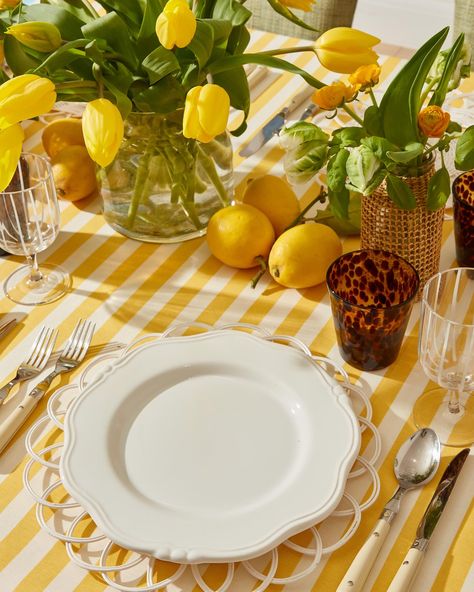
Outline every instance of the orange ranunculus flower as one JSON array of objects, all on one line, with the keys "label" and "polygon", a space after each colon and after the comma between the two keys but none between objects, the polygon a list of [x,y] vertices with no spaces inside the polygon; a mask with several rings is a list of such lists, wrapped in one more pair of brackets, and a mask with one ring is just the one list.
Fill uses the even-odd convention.
[{"label": "orange ranunculus flower", "polygon": [[372,64],[361,66],[354,71],[349,77],[349,81],[352,85],[357,86],[359,90],[364,91],[378,84],[381,71],[380,65],[376,64]]},{"label": "orange ranunculus flower", "polygon": [[0,10],[10,9],[14,8],[19,4],[20,0],[0,0]]},{"label": "orange ranunculus flower", "polygon": [[446,130],[450,122],[450,115],[438,106],[434,105],[430,105],[419,112],[418,117],[418,127],[423,134],[428,137],[441,137]]},{"label": "orange ranunculus flower", "polygon": [[315,91],[312,97],[313,102],[318,105],[321,109],[328,110],[334,110],[353,98],[358,89],[353,86],[349,86],[340,81],[335,82]]},{"label": "orange ranunculus flower", "polygon": [[294,8],[302,10],[306,12],[310,12],[313,8],[312,3],[313,5],[313,0],[280,0],[280,4],[281,4],[289,8]]}]

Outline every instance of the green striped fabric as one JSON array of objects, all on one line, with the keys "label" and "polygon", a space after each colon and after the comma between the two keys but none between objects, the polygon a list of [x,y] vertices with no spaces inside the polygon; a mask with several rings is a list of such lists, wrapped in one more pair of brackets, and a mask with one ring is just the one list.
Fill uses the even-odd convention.
[{"label": "green striped fabric", "polygon": [[[296,15],[321,33],[328,29],[339,26],[351,26],[357,0],[318,0],[314,5],[313,12],[294,11]],[[319,34],[300,27],[292,23],[274,11],[266,0],[247,0],[245,6],[252,11],[253,15],[249,22],[250,26],[254,28],[300,38],[315,39]]]},{"label": "green striped fabric", "polygon": [[[454,34],[454,39],[462,32],[464,32],[466,36],[466,40],[470,43],[472,48],[474,49],[474,0],[455,0],[455,11]],[[471,60],[471,70],[474,70],[474,60]]]}]

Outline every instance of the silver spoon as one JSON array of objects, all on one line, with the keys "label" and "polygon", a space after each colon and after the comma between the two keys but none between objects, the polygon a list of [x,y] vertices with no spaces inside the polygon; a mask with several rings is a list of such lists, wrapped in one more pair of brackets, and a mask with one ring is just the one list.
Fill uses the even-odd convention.
[{"label": "silver spoon", "polygon": [[440,442],[436,433],[427,427],[416,432],[403,444],[398,452],[394,462],[394,470],[399,486],[395,493],[386,505],[373,531],[356,556],[340,584],[336,592],[359,592],[362,588],[384,542],[388,534],[392,522],[399,510],[401,499],[408,490],[425,485],[432,479],[438,468],[440,461]]}]

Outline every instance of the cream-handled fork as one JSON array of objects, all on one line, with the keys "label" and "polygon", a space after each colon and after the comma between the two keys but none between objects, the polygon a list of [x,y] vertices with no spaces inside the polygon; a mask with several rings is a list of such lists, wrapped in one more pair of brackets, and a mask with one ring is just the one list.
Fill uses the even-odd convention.
[{"label": "cream-handled fork", "polygon": [[45,367],[51,355],[57,336],[57,330],[43,326],[39,332],[32,346],[28,355],[18,368],[15,377],[6,384],[0,390],[0,404],[1,406],[15,384],[28,380],[39,374]]},{"label": "cream-handled fork", "polygon": [[44,396],[55,377],[71,371],[81,364],[85,357],[92,339],[95,328],[95,324],[89,321],[80,320],[77,324],[54,368],[50,374],[28,394],[24,397],[23,401],[19,404],[0,426],[0,454],[13,436],[23,424]]}]

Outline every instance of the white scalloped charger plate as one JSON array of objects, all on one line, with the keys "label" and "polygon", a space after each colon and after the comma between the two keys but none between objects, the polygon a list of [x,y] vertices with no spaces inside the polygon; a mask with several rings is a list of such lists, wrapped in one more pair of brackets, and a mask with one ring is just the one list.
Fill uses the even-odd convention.
[{"label": "white scalloped charger plate", "polygon": [[336,508],[343,494],[346,479],[360,448],[359,425],[344,390],[307,356],[296,349],[240,332],[220,331],[189,337],[171,338],[145,345],[132,351],[111,366],[83,391],[68,411],[65,423],[65,445],[60,467],[62,479],[70,494],[85,508],[110,539],[121,545],[165,560],[185,563],[222,562],[249,559],[270,550],[288,537],[324,519]]}]

